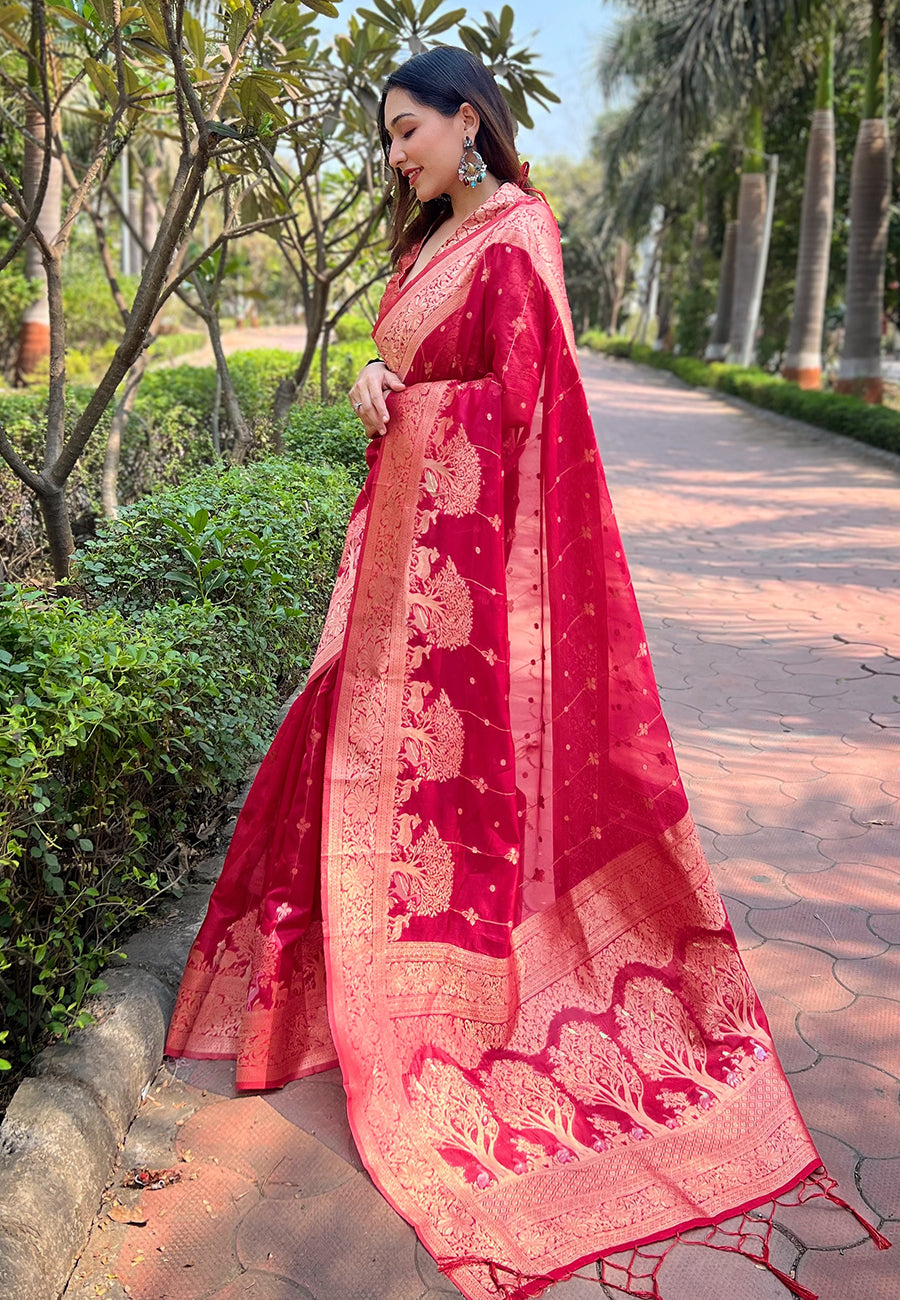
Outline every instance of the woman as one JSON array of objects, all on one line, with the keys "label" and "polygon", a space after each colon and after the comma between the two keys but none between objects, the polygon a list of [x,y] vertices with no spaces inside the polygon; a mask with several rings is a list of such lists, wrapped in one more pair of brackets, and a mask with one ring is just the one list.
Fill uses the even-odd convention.
[{"label": "woman", "polygon": [[[307,686],[278,735],[255,781],[183,981],[166,1049],[173,1055],[236,1057],[238,1088],[267,1088],[340,1062],[355,1140],[373,1178],[466,1297],[531,1297],[582,1262],[750,1211],[793,1189],[794,1200],[832,1192],[784,1078],[687,810],[580,382],[554,218],[521,175],[509,112],[489,73],[463,50],[437,49],[415,57],[390,78],[379,110],[382,139],[396,185],[393,243],[397,263],[373,333],[383,359],[364,368],[350,396],[370,436],[370,474],[352,518],[328,619]],[[768,1267],[766,1213],[754,1237],[716,1237],[720,1249],[740,1248]],[[636,1295],[659,1295],[636,1250],[624,1284]]]}]

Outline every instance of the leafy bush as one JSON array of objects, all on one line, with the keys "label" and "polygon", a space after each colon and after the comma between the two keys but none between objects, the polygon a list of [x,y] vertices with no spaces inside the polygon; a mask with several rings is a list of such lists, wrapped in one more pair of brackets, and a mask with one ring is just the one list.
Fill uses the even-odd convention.
[{"label": "leafy bush", "polygon": [[[5,464],[0,460],[0,555],[8,575],[15,576],[41,568],[46,554],[45,534],[34,497]],[[37,387],[0,394],[0,421],[9,433],[13,445],[32,468],[39,469],[43,463],[47,408],[47,389]],[[98,496],[102,469],[104,444],[110,416],[108,412],[100,422],[97,435],[91,442],[67,482],[66,492],[73,530],[77,539],[92,533],[99,508]],[[92,389],[71,385],[67,391],[66,428],[72,427],[92,394]]]},{"label": "leafy bush", "polygon": [[371,345],[372,327],[371,322],[362,316],[351,314],[346,314],[338,319],[334,329],[335,336],[340,343],[358,340],[367,340]]},{"label": "leafy bush", "polygon": [[125,512],[77,557],[81,597],[52,601],[40,593],[0,587],[0,1006],[13,1034],[11,1058],[23,1063],[46,1031],[63,1034],[82,1017],[83,1002],[123,933],[160,890],[177,884],[177,870],[167,871],[160,854],[208,801],[240,778],[252,753],[261,750],[281,695],[298,683],[315,648],[355,491],[343,472],[273,459],[248,467],[206,471],[177,489],[161,492]]},{"label": "leafy bush", "polygon": [[292,408],[285,426],[284,435],[285,452],[308,464],[344,465],[354,483],[361,486],[367,471],[365,452],[368,441],[360,421],[347,399],[333,404],[309,403]]},{"label": "leafy bush", "polygon": [[164,332],[158,335],[150,350],[151,359],[155,362],[170,359],[203,349],[208,341],[208,336],[205,332],[197,331],[187,331],[170,334]]},{"label": "leafy bush", "polygon": [[701,278],[691,283],[678,302],[676,309],[677,323],[675,337],[675,343],[681,356],[702,358],[711,333],[710,322],[711,314],[715,311],[717,291],[715,285],[709,280]]},{"label": "leafy bush", "polygon": [[[112,295],[109,282],[98,257],[91,248],[78,246],[78,256],[66,259],[62,289],[67,345],[88,353],[107,344],[117,345],[122,337],[124,328],[122,317]],[[119,284],[128,305],[132,303],[140,277],[120,275]]]},{"label": "leafy bush", "polygon": [[589,331],[580,338],[581,344],[609,356],[628,358],[661,369],[668,370],[692,385],[712,388],[741,398],[761,407],[900,454],[900,411],[883,406],[868,404],[856,397],[819,390],[804,390],[795,384],[758,369],[716,363],[708,364],[691,357],[681,357],[634,343],[625,338],[610,338],[595,331]]},{"label": "leafy bush", "polygon": [[[215,371],[180,366],[169,371],[151,371],[146,376],[122,442],[119,481],[119,499],[126,505],[158,486],[174,482],[211,461],[210,415],[215,387]],[[0,555],[10,575],[39,571],[47,547],[34,497],[0,461]],[[106,410],[66,486],[67,499],[77,542],[92,534],[102,512],[99,496],[106,439],[113,412]],[[8,431],[13,444],[30,466],[38,468],[43,461],[47,414],[47,386],[37,386],[0,395],[0,421]],[[92,395],[93,388],[72,384],[67,389],[66,429],[71,429]]]},{"label": "leafy bush", "polygon": [[238,398],[245,417],[252,426],[269,419],[278,384],[295,369],[299,358],[295,353],[281,349],[260,349],[236,352],[228,358],[228,364]]}]

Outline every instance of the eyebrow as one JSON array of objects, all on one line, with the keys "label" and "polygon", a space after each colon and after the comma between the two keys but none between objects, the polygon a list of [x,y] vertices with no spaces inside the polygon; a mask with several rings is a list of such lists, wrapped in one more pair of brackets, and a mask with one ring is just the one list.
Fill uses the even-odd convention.
[{"label": "eyebrow", "polygon": [[392,128],[396,125],[398,121],[405,117],[416,116],[413,112],[407,110],[396,115],[388,125]]}]

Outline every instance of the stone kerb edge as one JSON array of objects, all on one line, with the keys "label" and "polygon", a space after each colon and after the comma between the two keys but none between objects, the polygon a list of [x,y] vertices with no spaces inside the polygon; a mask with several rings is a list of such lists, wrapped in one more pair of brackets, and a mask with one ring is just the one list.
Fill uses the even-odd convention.
[{"label": "stone kerb edge", "polygon": [[[111,1178],[120,1147],[139,1106],[142,1094],[161,1064],[166,1029],[176,994],[170,978],[139,965],[117,966],[102,972],[108,989],[89,1005],[98,1022],[73,1034],[70,1040],[46,1048],[32,1063],[31,1072],[17,1088],[0,1129],[0,1296],[7,1300],[57,1300],[85,1243],[103,1192]],[[177,929],[197,930],[205,901],[192,892]],[[173,976],[176,986],[184,962]],[[166,944],[169,955],[176,945]]]},{"label": "stone kerb edge", "polygon": [[[119,1152],[146,1089],[162,1063],[165,1036],[184,966],[223,862],[221,855],[198,863],[191,872],[205,884],[187,890],[166,919],[139,931],[123,947],[125,958],[102,971],[107,990],[88,1005],[97,1022],[44,1050],[32,1061],[31,1072],[16,1089],[0,1129],[0,1300],[58,1300],[83,1249],[104,1191],[110,1181]],[[239,797],[228,807],[236,817],[259,766],[252,766]],[[278,726],[300,694],[298,689],[279,711]]]}]

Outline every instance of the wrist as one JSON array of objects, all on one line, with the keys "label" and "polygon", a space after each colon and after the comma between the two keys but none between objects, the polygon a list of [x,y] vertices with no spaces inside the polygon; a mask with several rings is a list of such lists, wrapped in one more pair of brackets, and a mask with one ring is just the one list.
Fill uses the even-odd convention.
[{"label": "wrist", "polygon": [[387,369],[387,363],[380,357],[375,357],[366,362],[364,368],[374,364],[379,364],[384,365]]}]

